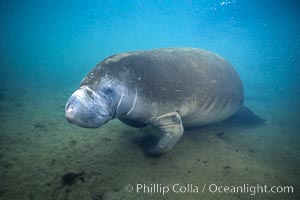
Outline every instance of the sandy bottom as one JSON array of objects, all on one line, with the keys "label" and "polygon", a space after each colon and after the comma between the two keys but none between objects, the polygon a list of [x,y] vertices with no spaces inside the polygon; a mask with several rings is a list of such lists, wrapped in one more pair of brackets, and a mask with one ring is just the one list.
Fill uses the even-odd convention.
[{"label": "sandy bottom", "polygon": [[[238,124],[233,119],[199,129],[186,130],[183,137],[170,154],[155,158],[147,158],[136,143],[136,139],[146,134],[150,129],[137,129],[129,127],[115,119],[100,129],[84,129],[68,124],[64,117],[64,105],[72,90],[52,90],[46,87],[39,87],[31,90],[21,89],[5,88],[0,91],[0,199],[31,199],[42,200],[53,199],[110,200],[133,199],[250,199],[300,199],[300,147],[300,115],[299,105],[290,98],[282,98],[278,99],[274,97],[267,99],[252,97],[246,101],[247,106],[268,120],[264,125],[256,126]],[[266,186],[268,191],[273,186],[279,186],[279,193],[263,193],[259,190],[255,196],[253,186]],[[234,186],[245,187],[246,191],[237,193],[232,190]],[[283,191],[283,186],[293,186],[289,195],[287,190]],[[230,186],[231,192],[225,192],[224,186]],[[170,190],[163,195],[162,191],[168,189]],[[217,185],[220,191],[215,191]],[[137,191],[137,187],[142,187]],[[134,190],[129,192],[125,190]]]}]

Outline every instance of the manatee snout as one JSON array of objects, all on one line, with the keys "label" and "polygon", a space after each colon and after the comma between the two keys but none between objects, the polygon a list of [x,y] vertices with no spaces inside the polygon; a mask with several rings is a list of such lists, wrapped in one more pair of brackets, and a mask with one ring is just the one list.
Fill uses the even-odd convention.
[{"label": "manatee snout", "polygon": [[105,98],[98,95],[95,96],[91,91],[84,88],[79,88],[81,89],[76,90],[69,99],[66,104],[65,111],[65,116],[68,121],[69,122],[76,125],[87,128],[96,128],[100,127],[111,119],[111,116]]}]

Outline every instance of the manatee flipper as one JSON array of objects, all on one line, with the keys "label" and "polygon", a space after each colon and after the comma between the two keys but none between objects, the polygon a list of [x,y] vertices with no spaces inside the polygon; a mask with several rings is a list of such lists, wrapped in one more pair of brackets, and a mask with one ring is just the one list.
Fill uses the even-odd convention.
[{"label": "manatee flipper", "polygon": [[183,127],[181,118],[177,112],[173,112],[158,117],[151,120],[151,124],[157,127],[162,132],[162,136],[156,145],[153,147],[147,152],[148,156],[158,156],[164,153],[168,153],[181,137],[183,133]]},{"label": "manatee flipper", "polygon": [[235,119],[242,120],[243,122],[252,123],[262,123],[266,121],[266,119],[264,119],[257,115],[255,113],[245,106],[243,106],[237,113],[232,116],[232,118],[237,118]]}]

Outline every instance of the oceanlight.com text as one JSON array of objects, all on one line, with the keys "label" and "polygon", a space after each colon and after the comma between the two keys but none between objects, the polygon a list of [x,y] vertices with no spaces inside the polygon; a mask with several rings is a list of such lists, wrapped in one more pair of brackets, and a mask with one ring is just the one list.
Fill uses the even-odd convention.
[{"label": "oceanlight.com text", "polygon": [[172,184],[160,184],[156,183],[150,184],[139,184],[141,183],[133,185],[128,183],[123,189],[127,192],[134,192],[140,194],[142,193],[147,194],[158,194],[165,195],[169,193],[207,193],[205,192],[213,193],[217,193],[224,194],[228,193],[235,194],[248,194],[252,196],[259,194],[274,194],[278,193],[290,194],[294,193],[294,186],[272,186],[256,184],[256,185],[245,184],[239,185],[234,185],[228,186],[230,185],[207,184],[200,185],[192,184],[178,184],[180,183]]}]

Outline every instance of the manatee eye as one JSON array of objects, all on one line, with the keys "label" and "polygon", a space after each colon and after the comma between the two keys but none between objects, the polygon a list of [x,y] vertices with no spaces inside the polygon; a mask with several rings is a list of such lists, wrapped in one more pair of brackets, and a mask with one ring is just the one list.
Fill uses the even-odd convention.
[{"label": "manatee eye", "polygon": [[110,98],[114,98],[115,94],[114,90],[110,87],[104,87],[102,90],[102,91],[106,96]]}]

